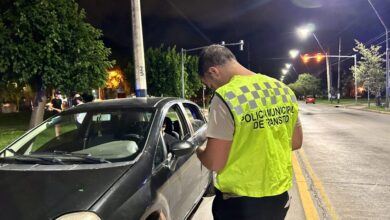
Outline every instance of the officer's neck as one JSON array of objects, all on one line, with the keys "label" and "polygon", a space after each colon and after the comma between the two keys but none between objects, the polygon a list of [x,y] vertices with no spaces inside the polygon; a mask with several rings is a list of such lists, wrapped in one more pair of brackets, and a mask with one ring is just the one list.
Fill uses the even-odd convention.
[{"label": "officer's neck", "polygon": [[229,73],[229,82],[232,77],[237,75],[241,75],[245,76],[254,75],[255,73],[246,68],[237,62],[230,64]]}]

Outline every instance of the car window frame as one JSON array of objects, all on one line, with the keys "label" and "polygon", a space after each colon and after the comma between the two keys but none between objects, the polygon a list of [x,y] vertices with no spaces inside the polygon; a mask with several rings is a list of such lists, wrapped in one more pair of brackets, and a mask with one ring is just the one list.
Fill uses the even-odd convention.
[{"label": "car window frame", "polygon": [[[158,172],[161,168],[165,167],[168,161],[168,152],[167,147],[164,140],[162,132],[160,131],[157,139],[155,153],[153,157],[153,164],[152,173],[154,173]],[[155,161],[157,153],[157,149],[159,140],[161,140],[162,145],[163,149],[163,156],[164,158],[156,167],[155,162]]]},{"label": "car window frame", "polygon": [[[194,103],[190,102],[182,102],[181,104],[182,112],[186,114],[184,114],[186,118],[188,126],[190,126],[192,131],[192,136],[195,136],[199,131],[200,133],[202,129],[201,128],[207,125],[207,121],[205,116],[204,116],[202,111],[201,110],[199,106]],[[204,123],[199,129],[195,131],[193,127],[190,119],[188,115],[187,114],[185,104],[191,105],[197,108],[199,112],[200,116],[201,116]]]}]

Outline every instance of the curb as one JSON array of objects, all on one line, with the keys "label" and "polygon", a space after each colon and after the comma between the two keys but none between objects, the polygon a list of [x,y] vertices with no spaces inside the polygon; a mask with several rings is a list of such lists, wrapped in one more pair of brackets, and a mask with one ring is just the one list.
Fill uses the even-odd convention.
[{"label": "curb", "polygon": [[381,111],[377,110],[367,109],[365,107],[363,108],[356,108],[348,106],[342,105],[334,105],[334,107],[338,108],[342,107],[340,108],[345,108],[357,110],[369,112],[373,112],[382,114],[386,114],[390,115],[390,111]]}]

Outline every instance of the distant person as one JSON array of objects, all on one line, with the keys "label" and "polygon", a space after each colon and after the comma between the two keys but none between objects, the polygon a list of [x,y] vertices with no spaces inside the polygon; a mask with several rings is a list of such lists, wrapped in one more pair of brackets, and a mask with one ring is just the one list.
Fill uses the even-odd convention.
[{"label": "distant person", "polygon": [[53,113],[56,114],[57,114],[63,111],[63,101],[61,96],[61,92],[60,91],[56,91],[55,94],[54,98],[51,101],[51,108],[50,108]]},{"label": "distant person", "polygon": [[[78,106],[82,104],[84,104],[83,99],[79,94],[75,94],[75,95],[72,102],[73,106]],[[82,113],[76,114],[76,118],[77,126],[81,125],[86,115],[86,113],[84,112]]]},{"label": "distant person", "polygon": [[90,94],[86,93],[82,93],[84,94],[81,94],[81,96],[83,99],[84,103],[86,103],[94,101],[94,96]]},{"label": "distant person", "polygon": [[[51,100],[51,107],[49,109],[54,113],[52,114],[57,114],[63,111],[63,101],[61,96],[61,92],[60,91],[56,91],[55,93],[55,97]],[[59,124],[56,124],[55,127],[55,136],[58,137],[59,137],[60,133],[60,129],[61,129]]]},{"label": "distant person", "polygon": [[298,103],[292,90],[281,82],[270,77],[252,72],[241,65],[229,49],[219,45],[212,45],[202,50],[199,59],[199,73],[201,81],[207,86],[215,91],[210,107],[207,133],[208,140],[206,146],[197,148],[197,154],[202,164],[210,170],[217,172],[215,184],[216,192],[212,207],[214,220],[279,220],[284,219],[289,208],[289,198],[288,191],[292,186],[292,166],[291,161],[292,151],[301,147],[302,141],[302,131],[298,116]]},{"label": "distant person", "polygon": [[84,99],[83,98],[80,94],[76,93],[73,98],[72,100],[72,104],[73,106],[77,106],[84,103]]}]

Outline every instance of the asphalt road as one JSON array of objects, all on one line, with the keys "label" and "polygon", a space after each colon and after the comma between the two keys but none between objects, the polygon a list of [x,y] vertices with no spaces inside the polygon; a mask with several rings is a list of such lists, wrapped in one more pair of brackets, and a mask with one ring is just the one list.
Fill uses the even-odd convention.
[{"label": "asphalt road", "polygon": [[[304,144],[300,159],[306,159],[314,174],[317,178],[313,179],[320,184],[313,183],[312,193],[319,198],[315,200],[321,219],[390,219],[390,115],[322,105],[302,104],[300,108],[301,121],[304,129]],[[311,170],[307,166],[306,171]]]},{"label": "asphalt road", "polygon": [[[293,198],[286,220],[312,219],[304,216],[311,212],[317,212],[319,219],[390,219],[390,115],[343,108],[337,108],[333,106],[300,103],[300,117],[304,131],[304,139],[303,148],[295,153],[305,178],[303,185],[307,186],[307,192],[316,210],[308,210],[307,199],[302,199],[295,180],[294,186],[290,193]],[[191,219],[212,220],[211,211],[212,198],[205,198]]]}]

